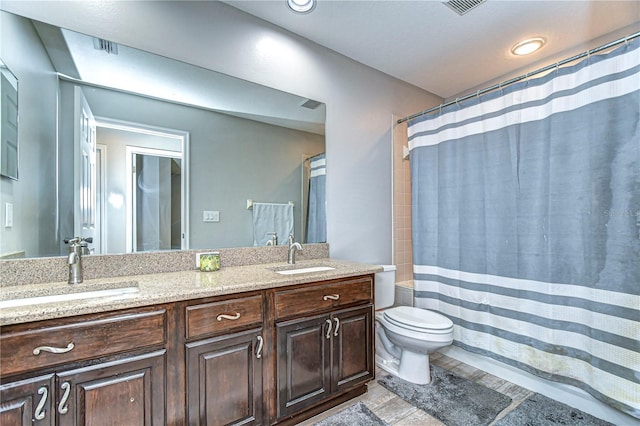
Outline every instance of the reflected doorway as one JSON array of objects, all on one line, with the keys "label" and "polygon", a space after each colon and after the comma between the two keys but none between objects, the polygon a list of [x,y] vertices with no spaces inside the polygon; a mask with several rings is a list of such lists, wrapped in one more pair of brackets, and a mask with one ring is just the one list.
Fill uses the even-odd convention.
[{"label": "reflected doorway", "polygon": [[98,141],[106,146],[109,154],[106,167],[106,184],[104,188],[106,237],[106,252],[113,253],[183,249],[188,248],[188,195],[188,133],[174,130],[96,117]]}]

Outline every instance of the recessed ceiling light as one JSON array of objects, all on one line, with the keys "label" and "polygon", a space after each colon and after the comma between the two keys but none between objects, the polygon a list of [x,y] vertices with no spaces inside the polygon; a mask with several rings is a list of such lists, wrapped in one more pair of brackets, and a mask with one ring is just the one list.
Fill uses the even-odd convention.
[{"label": "recessed ceiling light", "polygon": [[517,43],[511,48],[511,52],[515,55],[521,56],[531,54],[539,49],[545,44],[546,40],[541,37],[534,37],[521,41]]},{"label": "recessed ceiling light", "polygon": [[303,14],[311,12],[315,7],[316,4],[315,0],[287,0],[287,4],[289,8],[295,12]]}]

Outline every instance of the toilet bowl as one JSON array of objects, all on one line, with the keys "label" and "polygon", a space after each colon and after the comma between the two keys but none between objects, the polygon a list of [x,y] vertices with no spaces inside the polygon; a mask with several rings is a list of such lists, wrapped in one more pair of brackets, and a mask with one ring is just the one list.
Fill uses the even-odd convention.
[{"label": "toilet bowl", "polygon": [[[453,342],[453,322],[443,315],[424,309],[406,306],[399,306],[376,311],[376,365],[391,374],[413,383],[420,384],[428,384],[431,380],[429,362],[429,354],[449,345]],[[376,275],[376,308],[386,308],[393,305],[395,290],[395,269],[393,265],[383,266],[384,271]]]}]

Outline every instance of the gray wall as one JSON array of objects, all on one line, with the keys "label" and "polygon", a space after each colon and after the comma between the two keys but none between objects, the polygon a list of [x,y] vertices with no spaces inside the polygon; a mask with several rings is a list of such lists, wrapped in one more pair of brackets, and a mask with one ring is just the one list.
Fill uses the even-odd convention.
[{"label": "gray wall", "polygon": [[[19,180],[15,181],[4,177],[0,177],[0,206],[2,222],[0,224],[0,256],[17,251],[24,251],[27,257],[53,255],[58,254],[56,220],[56,113],[57,79],[47,55],[43,48],[31,23],[18,17],[2,14],[0,26],[1,32],[0,40],[15,40],[14,44],[3,42],[0,57],[18,78],[19,92],[18,106],[19,110],[19,125],[18,129],[19,147]],[[5,228],[5,203],[13,203],[13,228]],[[33,193],[40,193],[41,197],[33,197]],[[39,126],[29,126],[36,121]]]},{"label": "gray wall", "polygon": [[[438,104],[441,99],[416,87],[400,81],[219,2],[36,2],[3,0],[2,8],[39,20],[174,58],[326,103],[327,107],[326,135],[327,151],[327,203],[328,235],[332,257],[385,264],[391,261],[392,240],[391,197],[391,140],[392,114],[404,116]],[[279,48],[275,51],[265,52],[258,41],[269,37]]]},{"label": "gray wall", "polygon": [[[303,155],[309,156],[324,152],[325,146],[323,136],[284,128],[205,110],[83,85],[83,92],[95,116],[190,132],[189,174],[190,188],[190,248],[221,248],[253,245],[252,212],[246,209],[246,199],[267,202],[295,202],[295,236],[302,236],[300,217],[302,174],[300,169]],[[61,141],[72,141],[71,116],[72,112],[73,84],[61,81],[61,115]],[[124,176],[118,177],[117,172],[110,167],[107,179],[110,184],[108,191],[124,195]],[[67,182],[72,177],[72,167],[65,166],[72,157],[67,144],[61,143],[61,173],[66,174],[61,180]],[[220,210],[220,223],[203,223],[202,216],[204,210]],[[123,245],[119,245],[108,235],[108,252],[123,252]],[[125,154],[123,145],[113,152],[108,148],[109,161]],[[68,222],[60,227],[66,229],[73,225]],[[114,229],[108,216],[109,230]]]}]

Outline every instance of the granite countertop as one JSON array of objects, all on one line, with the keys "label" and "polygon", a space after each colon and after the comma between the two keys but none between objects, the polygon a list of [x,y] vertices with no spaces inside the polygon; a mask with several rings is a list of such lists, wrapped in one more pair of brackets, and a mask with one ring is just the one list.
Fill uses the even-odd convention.
[{"label": "granite countertop", "polygon": [[127,287],[134,287],[134,292],[120,295],[78,299],[71,301],[67,299],[58,302],[34,303],[25,306],[3,307],[0,311],[0,326],[137,307],[252,291],[347,277],[379,272],[383,269],[378,266],[327,258],[301,261],[296,263],[295,268],[302,268],[318,266],[328,266],[336,269],[325,271],[288,275],[278,274],[277,270],[289,269],[292,265],[288,265],[284,262],[226,267],[214,272],[202,272],[196,270],[85,280],[82,284],[70,285],[65,282],[58,282],[5,287],[0,290],[0,301],[18,299]]}]

